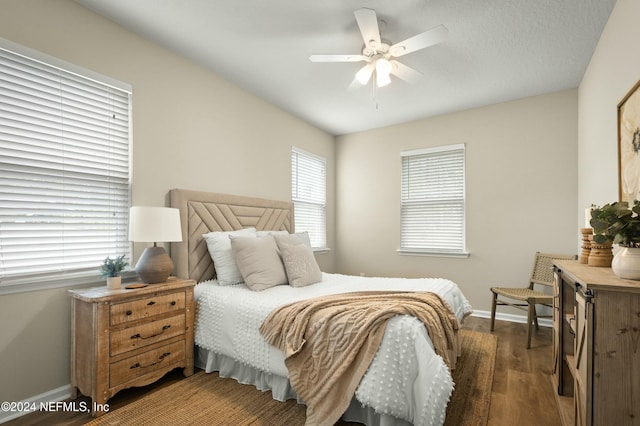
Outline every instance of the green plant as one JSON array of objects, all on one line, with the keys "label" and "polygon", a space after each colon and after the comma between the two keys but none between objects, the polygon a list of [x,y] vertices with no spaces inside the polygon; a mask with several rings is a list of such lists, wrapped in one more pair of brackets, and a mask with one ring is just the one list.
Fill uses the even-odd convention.
[{"label": "green plant", "polygon": [[124,254],[114,259],[107,257],[104,261],[100,268],[100,275],[106,277],[114,277],[118,276],[124,269],[129,263],[125,260]]},{"label": "green plant", "polygon": [[625,247],[640,247],[640,201],[635,200],[632,209],[627,202],[617,202],[605,204],[601,207],[594,206],[591,211],[591,218],[590,223],[594,231],[594,241],[599,244],[603,244],[608,242]]}]

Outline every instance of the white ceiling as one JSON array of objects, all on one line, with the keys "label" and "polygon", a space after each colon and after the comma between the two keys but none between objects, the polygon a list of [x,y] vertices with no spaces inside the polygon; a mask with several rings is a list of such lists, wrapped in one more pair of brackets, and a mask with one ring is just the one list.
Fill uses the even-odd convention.
[{"label": "white ceiling", "polygon": [[[76,0],[81,4],[135,32],[176,51],[273,104],[334,135],[346,134],[461,110],[578,87],[616,0],[331,0],[319,1],[295,0]],[[374,92],[371,84],[356,91],[346,90],[363,63],[310,63],[310,54],[360,54],[363,43],[353,12],[363,6],[377,11],[383,39],[395,43],[442,24],[449,29],[447,42],[403,56],[401,62],[425,74],[417,83],[409,84],[392,76],[391,84]]]}]

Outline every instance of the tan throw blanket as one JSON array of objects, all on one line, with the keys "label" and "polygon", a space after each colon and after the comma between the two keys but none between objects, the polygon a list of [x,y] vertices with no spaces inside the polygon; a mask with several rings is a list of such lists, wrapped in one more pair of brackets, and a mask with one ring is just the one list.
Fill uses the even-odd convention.
[{"label": "tan throw blanket", "polygon": [[266,318],[260,329],[267,342],[283,351],[290,381],[294,389],[307,405],[307,425],[333,425],[347,409],[360,381],[368,368],[382,340],[388,319],[396,315],[408,315],[416,317],[424,323],[436,351],[451,369],[456,361],[450,355],[458,353],[456,333],[459,328],[457,319],[448,304],[435,293],[391,292],[379,292],[373,291],[334,295],[296,302],[276,309]]}]

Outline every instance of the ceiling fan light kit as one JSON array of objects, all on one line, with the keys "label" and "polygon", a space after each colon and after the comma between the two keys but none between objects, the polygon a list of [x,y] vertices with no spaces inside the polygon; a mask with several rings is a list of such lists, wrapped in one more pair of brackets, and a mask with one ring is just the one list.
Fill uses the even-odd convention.
[{"label": "ceiling fan light kit", "polygon": [[361,55],[345,55],[317,54],[311,55],[309,59],[313,62],[368,62],[355,75],[355,79],[349,87],[350,89],[366,85],[370,80],[375,71],[375,85],[382,88],[391,82],[390,74],[411,84],[420,78],[422,74],[418,71],[403,64],[393,59],[415,51],[423,49],[445,41],[449,33],[445,26],[441,25],[393,45],[381,40],[377,16],[374,10],[362,7],[354,12],[358,26],[364,41],[364,45]]}]

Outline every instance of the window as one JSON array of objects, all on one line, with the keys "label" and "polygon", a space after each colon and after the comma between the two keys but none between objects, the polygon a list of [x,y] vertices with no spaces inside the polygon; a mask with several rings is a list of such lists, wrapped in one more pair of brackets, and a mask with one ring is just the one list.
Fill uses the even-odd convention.
[{"label": "window", "polygon": [[409,253],[460,256],[468,256],[465,250],[465,144],[453,145],[405,152],[401,152],[401,246],[399,251]]},{"label": "window", "polygon": [[313,249],[326,249],[326,159],[293,147],[291,156],[292,166],[292,200],[294,204],[294,216],[296,232],[308,231]]},{"label": "window", "polygon": [[96,278],[99,266],[106,257],[124,254],[130,262],[131,245],[127,236],[130,199],[130,168],[129,163],[131,87],[0,39],[0,293],[4,293],[65,285]]}]

